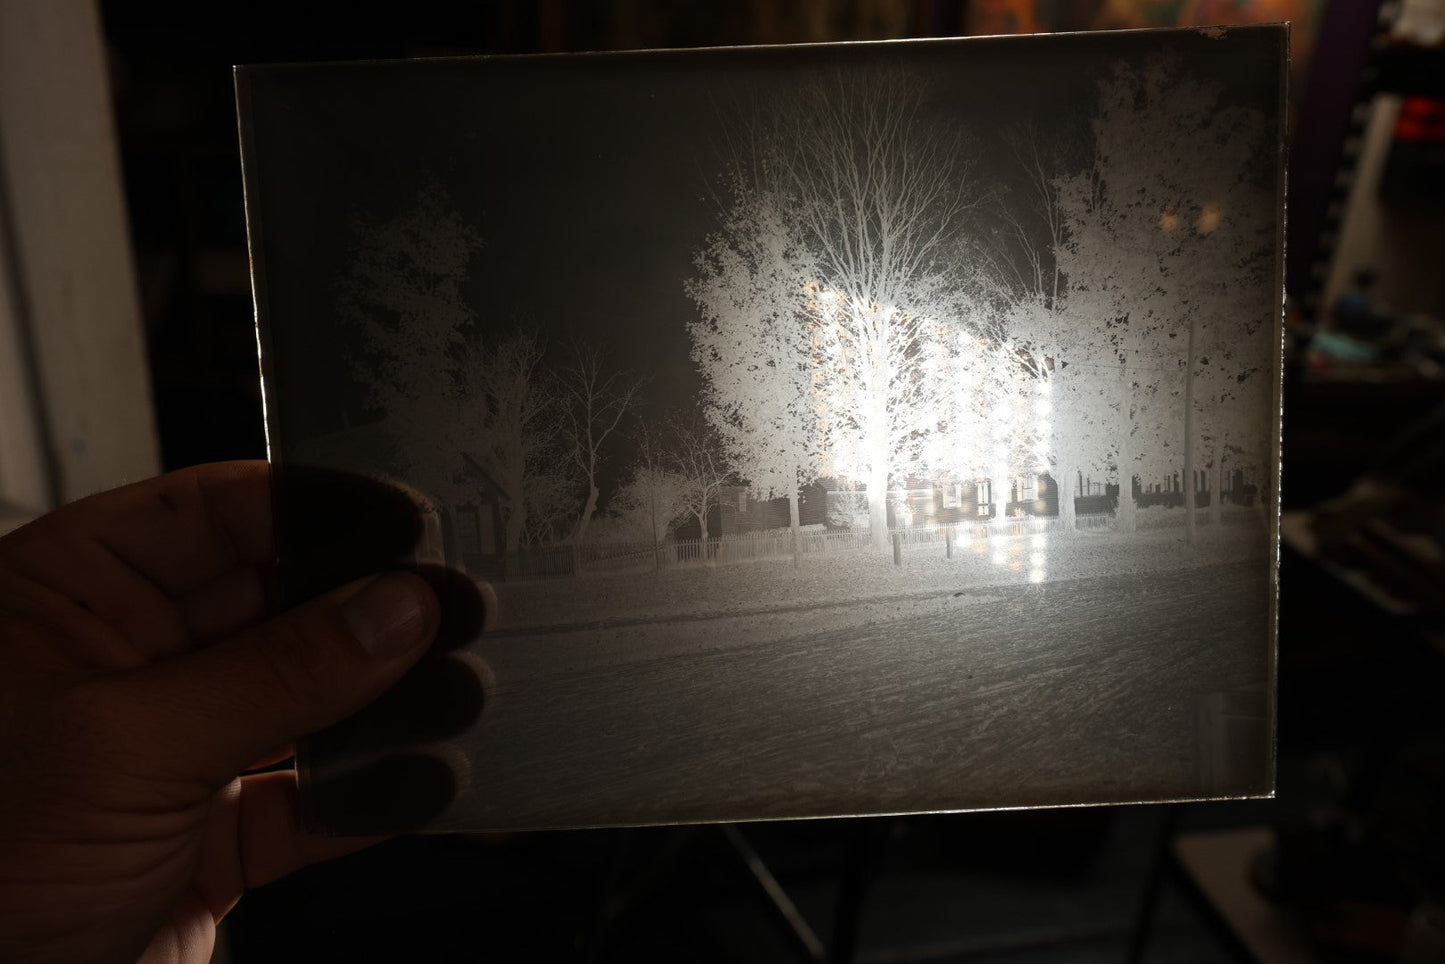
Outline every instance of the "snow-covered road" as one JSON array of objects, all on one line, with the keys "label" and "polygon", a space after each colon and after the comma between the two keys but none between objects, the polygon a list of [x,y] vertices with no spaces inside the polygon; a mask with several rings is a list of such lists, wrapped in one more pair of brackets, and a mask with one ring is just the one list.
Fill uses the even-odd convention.
[{"label": "snow-covered road", "polygon": [[[623,626],[579,636],[500,640],[478,647],[497,677],[480,725],[457,741],[471,762],[468,784],[454,809],[456,826],[523,827],[794,816],[1132,800],[1263,788],[1267,782],[1268,699],[1271,670],[1267,565],[1262,560],[1129,576],[1102,576],[940,595],[922,611],[886,605],[840,628],[817,611],[771,614],[761,642],[743,639],[745,617],[711,638],[699,627],[727,628],[727,621],[695,620],[667,627]],[[1202,708],[1218,693],[1239,694],[1258,710],[1231,721],[1225,756],[1253,765],[1240,785],[1201,784]]]}]

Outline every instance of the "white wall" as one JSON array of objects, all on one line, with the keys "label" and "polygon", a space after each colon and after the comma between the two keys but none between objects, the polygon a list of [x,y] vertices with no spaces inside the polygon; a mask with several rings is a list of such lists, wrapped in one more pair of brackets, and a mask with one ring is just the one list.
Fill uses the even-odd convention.
[{"label": "white wall", "polygon": [[0,504],[30,512],[156,473],[159,460],[98,12],[89,0],[0,0]]}]

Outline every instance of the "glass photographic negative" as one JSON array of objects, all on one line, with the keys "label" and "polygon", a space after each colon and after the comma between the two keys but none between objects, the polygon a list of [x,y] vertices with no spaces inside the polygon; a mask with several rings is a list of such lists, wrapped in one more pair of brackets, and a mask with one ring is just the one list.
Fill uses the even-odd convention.
[{"label": "glass photographic negative", "polygon": [[1272,791],[1286,27],[1262,26],[842,45],[243,67],[236,76],[270,451],[277,478],[279,555],[293,598],[345,576],[386,515],[323,494],[319,516],[290,483],[332,473],[398,493],[415,515],[391,561],[463,572],[484,595],[484,627],[429,658],[397,692],[303,747],[300,776],[313,827],[331,832],[494,830],[763,819],[1269,795]]}]

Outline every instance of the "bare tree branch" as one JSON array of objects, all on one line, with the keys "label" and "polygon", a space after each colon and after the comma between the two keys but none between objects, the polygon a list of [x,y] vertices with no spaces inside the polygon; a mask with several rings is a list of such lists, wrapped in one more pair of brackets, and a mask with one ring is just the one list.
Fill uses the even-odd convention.
[{"label": "bare tree branch", "polygon": [[621,371],[605,371],[602,352],[575,339],[570,346],[570,361],[557,380],[562,442],[568,457],[580,473],[587,488],[587,496],[573,527],[571,540],[580,547],[585,541],[589,524],[598,506],[599,496],[598,477],[604,446],[637,402],[639,393],[646,380]]}]

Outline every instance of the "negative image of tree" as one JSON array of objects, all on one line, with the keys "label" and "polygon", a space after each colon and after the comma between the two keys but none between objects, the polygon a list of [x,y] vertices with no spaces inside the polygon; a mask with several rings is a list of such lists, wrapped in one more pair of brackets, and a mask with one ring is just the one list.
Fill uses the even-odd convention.
[{"label": "negative image of tree", "polygon": [[[806,290],[804,338],[787,338],[775,360],[802,367],[801,381],[786,384],[810,392],[824,459],[817,473],[864,481],[869,498],[869,524],[875,546],[887,546],[886,494],[890,484],[922,471],[925,440],[939,428],[940,392],[948,390],[929,363],[936,324],[957,318],[965,287],[957,265],[957,241],[975,197],[962,137],[925,116],[923,93],[917,80],[904,73],[834,75],[811,84],[796,100],[781,105],[748,132],[752,142],[742,179],[765,195],[762,212],[739,206],[721,237],[721,247],[743,248],[758,217],[769,217],[768,227],[786,232],[774,241],[776,252],[796,252],[794,283],[802,280]],[[745,383],[723,372],[732,363],[705,351],[698,361],[707,376],[713,364],[720,370],[710,381],[724,410],[739,400],[725,397],[728,389]],[[726,341],[737,316],[712,313],[716,337]],[[745,274],[752,269],[744,257],[731,265]]]},{"label": "negative image of tree", "polygon": [[[1056,257],[1069,286],[1070,316],[1082,324],[1074,336],[1081,344],[1105,346],[1117,365],[1114,454],[1121,489],[1120,523],[1132,527],[1131,480],[1138,474],[1180,471],[1185,480],[1187,533],[1193,533],[1196,386],[1205,324],[1214,324],[1213,341],[1220,346],[1238,341],[1258,321],[1243,306],[1231,313],[1230,291],[1254,292],[1250,279],[1270,248],[1252,227],[1269,200],[1263,185],[1249,180],[1264,132],[1259,112],[1222,103],[1219,87],[1186,77],[1177,63],[1157,56],[1138,69],[1120,62],[1099,86],[1098,110],[1093,121],[1093,163],[1087,170],[1056,179],[1066,238]],[[1172,418],[1158,410],[1161,405],[1174,405],[1180,415]]]},{"label": "negative image of tree", "polygon": [[350,223],[353,242],[347,253],[346,267],[335,285],[338,315],[360,344],[351,364],[354,373],[365,386],[368,402],[381,412],[393,443],[392,471],[400,477],[418,479],[434,495],[451,496],[462,472],[461,453],[468,451],[467,441],[452,432],[468,391],[468,377],[459,357],[467,327],[476,319],[461,290],[473,259],[484,245],[479,234],[459,216],[446,191],[433,182],[420,189],[413,203],[398,216],[384,221],[358,215]]},{"label": "negative image of tree", "polygon": [[571,539],[578,547],[585,543],[589,525],[598,506],[600,496],[599,475],[602,465],[604,449],[636,402],[643,381],[625,372],[607,370],[600,350],[575,340],[569,348],[569,356],[556,381],[561,421],[561,445],[586,486],[586,497],[572,530]]},{"label": "negative image of tree", "polygon": [[703,409],[727,465],[762,499],[787,498],[796,566],[799,562],[799,489],[822,470],[827,431],[818,381],[814,327],[807,313],[810,280],[816,275],[811,258],[788,226],[779,193],[754,191],[736,182],[724,225],[695,260],[699,275],[686,286],[701,315],[689,325],[693,358],[704,378]]},{"label": "negative image of tree", "polygon": [[469,385],[465,406],[459,414],[460,431],[477,453],[477,460],[502,493],[504,501],[504,549],[514,553],[525,543],[553,541],[560,521],[575,513],[575,480],[567,471],[566,452],[562,450],[565,422],[556,386],[544,365],[545,346],[536,334],[523,330],[492,340],[475,337],[467,343],[461,364]]}]

